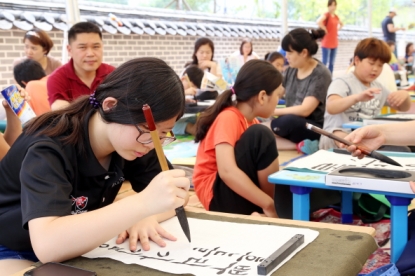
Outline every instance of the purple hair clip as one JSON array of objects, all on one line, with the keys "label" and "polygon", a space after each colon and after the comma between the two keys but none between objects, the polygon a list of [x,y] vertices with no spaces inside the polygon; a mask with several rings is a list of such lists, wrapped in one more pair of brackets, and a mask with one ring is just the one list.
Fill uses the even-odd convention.
[{"label": "purple hair clip", "polygon": [[233,87],[231,87],[232,94],[235,95],[236,94],[235,91]]},{"label": "purple hair clip", "polygon": [[89,103],[92,105],[94,109],[98,109],[100,105],[100,104],[95,97],[95,90],[89,97]]}]

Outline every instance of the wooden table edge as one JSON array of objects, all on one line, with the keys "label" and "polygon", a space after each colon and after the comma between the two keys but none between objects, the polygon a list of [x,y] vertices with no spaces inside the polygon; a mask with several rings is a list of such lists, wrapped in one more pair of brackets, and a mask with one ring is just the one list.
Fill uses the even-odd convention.
[{"label": "wooden table edge", "polygon": [[249,220],[268,222],[272,222],[286,225],[295,227],[296,226],[320,228],[345,231],[349,231],[368,234],[374,237],[375,235],[375,229],[372,227],[364,226],[360,226],[345,224],[338,224],[318,222],[306,221],[293,220],[287,219],[274,218],[243,215],[217,212],[207,211],[201,208],[187,206],[185,209],[186,211],[196,213],[203,213],[216,216],[221,216],[235,218],[241,218]]}]

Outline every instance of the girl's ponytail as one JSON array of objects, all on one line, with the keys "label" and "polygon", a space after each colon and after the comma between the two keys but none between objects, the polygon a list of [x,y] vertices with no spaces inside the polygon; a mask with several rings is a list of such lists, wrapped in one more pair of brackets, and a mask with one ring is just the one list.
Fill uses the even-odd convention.
[{"label": "girl's ponytail", "polygon": [[232,100],[233,91],[230,89],[223,92],[216,100],[214,104],[201,113],[200,118],[198,119],[196,127],[197,127],[195,138],[195,142],[198,142],[204,139],[210,127],[213,123],[216,118],[222,110],[233,105]]}]

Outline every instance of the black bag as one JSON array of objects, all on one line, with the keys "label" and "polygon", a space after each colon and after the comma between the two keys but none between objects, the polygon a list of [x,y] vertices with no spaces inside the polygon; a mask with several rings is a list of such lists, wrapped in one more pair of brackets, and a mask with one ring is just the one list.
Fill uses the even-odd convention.
[{"label": "black bag", "polygon": [[374,223],[379,221],[385,218],[390,218],[390,204],[384,195],[376,194],[357,193],[353,193],[353,211],[355,215],[359,216],[363,223],[367,224],[368,223]]}]

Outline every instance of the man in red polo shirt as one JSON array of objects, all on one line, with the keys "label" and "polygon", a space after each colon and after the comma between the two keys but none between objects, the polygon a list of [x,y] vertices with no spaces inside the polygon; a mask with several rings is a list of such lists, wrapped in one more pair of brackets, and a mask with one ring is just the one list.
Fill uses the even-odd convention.
[{"label": "man in red polo shirt", "polygon": [[64,107],[77,98],[82,95],[88,95],[93,93],[98,85],[102,82],[105,77],[115,69],[113,66],[103,63],[102,64],[103,50],[102,35],[100,30],[97,25],[89,22],[81,22],[72,26],[68,32],[68,42],[67,49],[71,59],[68,63],[55,70],[49,77],[47,82],[48,98],[52,110],[56,110]]}]

